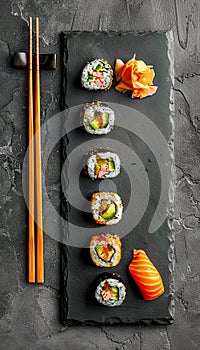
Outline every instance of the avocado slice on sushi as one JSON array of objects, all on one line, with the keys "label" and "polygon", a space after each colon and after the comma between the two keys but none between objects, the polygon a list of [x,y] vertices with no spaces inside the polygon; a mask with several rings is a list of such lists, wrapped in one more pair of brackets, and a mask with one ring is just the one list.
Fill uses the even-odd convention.
[{"label": "avocado slice on sushi", "polygon": [[97,118],[96,118],[89,123],[91,127],[95,130],[99,129],[100,127],[100,126],[99,122]]},{"label": "avocado slice on sushi", "polygon": [[98,64],[95,69],[97,72],[102,70],[103,68],[103,66],[99,64]]},{"label": "avocado slice on sushi", "polygon": [[112,203],[108,205],[106,210],[102,213],[99,214],[106,220],[109,220],[113,218],[115,216],[116,212],[116,208],[115,203],[112,202]]},{"label": "avocado slice on sushi", "polygon": [[95,299],[101,304],[108,307],[114,307],[122,305],[126,297],[126,287],[123,281],[119,275],[111,273],[106,272],[99,275],[96,279],[94,285],[96,285],[95,294]]},{"label": "avocado slice on sushi", "polygon": [[108,165],[109,171],[114,171],[115,169],[115,165],[113,161],[112,159],[112,161],[108,161]]},{"label": "avocado slice on sushi", "polygon": [[105,128],[108,124],[108,120],[109,122],[108,117],[109,117],[108,113],[104,112],[102,114],[102,126],[100,127]]},{"label": "avocado slice on sushi", "polygon": [[100,245],[95,247],[95,249],[100,259],[101,259],[106,262],[110,262],[112,258],[115,253],[115,249],[109,244],[105,245]]},{"label": "avocado slice on sushi", "polygon": [[108,124],[109,120],[109,116],[108,113],[104,112],[103,113],[99,112],[98,112],[97,116],[89,123],[91,127],[95,130],[102,128],[105,128]]},{"label": "avocado slice on sushi", "polygon": [[121,198],[118,194],[110,192],[96,192],[98,193],[93,193],[93,194],[91,198],[91,206],[93,218],[97,224],[108,225],[113,225],[117,223],[121,220],[123,212],[123,204]]},{"label": "avocado slice on sushi", "polygon": [[[96,102],[86,103],[81,111],[80,115],[85,129],[88,133],[98,135],[108,134],[113,128],[114,127],[115,115],[114,111],[107,105],[106,104],[99,101]],[[96,77],[88,75],[86,79],[92,80]]]},{"label": "avocado slice on sushi", "polygon": [[92,260],[96,266],[103,267],[107,267],[107,268],[115,266],[119,264],[121,259],[121,248],[122,244],[118,235],[116,234],[104,233],[103,233],[93,236],[92,237],[90,243],[90,255]]},{"label": "avocado slice on sushi", "polygon": [[111,294],[112,294],[111,298],[114,300],[119,300],[119,289],[116,287],[111,287]]},{"label": "avocado slice on sushi", "polygon": [[104,288],[103,287],[101,292],[102,298],[102,300],[105,302],[109,300],[111,300],[118,301],[119,299],[119,290],[118,288],[113,286],[113,287],[108,284],[110,283],[105,283]]}]

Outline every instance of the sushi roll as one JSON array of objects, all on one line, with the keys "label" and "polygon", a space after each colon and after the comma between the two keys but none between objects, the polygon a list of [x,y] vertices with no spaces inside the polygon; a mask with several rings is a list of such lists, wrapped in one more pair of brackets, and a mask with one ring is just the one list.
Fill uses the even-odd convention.
[{"label": "sushi roll", "polygon": [[97,224],[110,225],[116,224],[120,221],[122,217],[123,209],[122,201],[119,195],[115,193],[109,192],[101,192],[97,193],[93,193],[91,200],[91,205],[93,217]]},{"label": "sushi roll", "polygon": [[88,174],[92,179],[113,178],[117,176],[120,172],[120,159],[117,154],[110,152],[99,152],[89,157],[87,161],[87,169],[86,169]]},{"label": "sushi roll", "polygon": [[109,90],[112,84],[113,76],[113,72],[112,68],[108,62],[104,59],[103,58],[101,59],[97,58],[87,63],[85,67],[83,68],[81,78],[81,83],[83,87],[90,91],[91,90]]},{"label": "sushi roll", "polygon": [[106,104],[99,101],[98,102],[86,103],[83,108],[81,112],[81,116],[83,120],[83,124],[85,129],[88,133],[97,135],[108,134],[113,128],[114,127],[115,115],[114,111]]},{"label": "sushi roll", "polygon": [[125,300],[126,294],[126,288],[123,282],[123,281],[119,275],[110,273],[103,273],[98,277],[97,282],[97,286],[95,292],[95,298],[99,303],[109,307],[120,306],[123,302]]},{"label": "sushi roll", "polygon": [[92,260],[94,264],[100,267],[113,267],[119,264],[121,259],[121,242],[118,235],[114,234],[114,235],[107,233],[103,233],[99,235],[92,236],[90,243],[90,253]]}]

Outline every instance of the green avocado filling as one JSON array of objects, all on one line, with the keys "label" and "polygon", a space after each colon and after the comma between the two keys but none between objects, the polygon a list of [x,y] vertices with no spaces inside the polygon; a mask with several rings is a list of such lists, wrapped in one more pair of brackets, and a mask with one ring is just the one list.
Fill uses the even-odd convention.
[{"label": "green avocado filling", "polygon": [[99,129],[104,128],[108,125],[109,119],[109,114],[105,112],[97,112],[96,116],[95,117],[89,124],[94,130],[98,130]]},{"label": "green avocado filling", "polygon": [[106,262],[110,262],[115,252],[115,249],[109,244],[105,244],[107,245],[100,245],[95,247],[96,252],[99,258],[104,261]]},{"label": "green avocado filling", "polygon": [[119,289],[117,287],[113,287],[111,288],[112,290],[112,299],[117,300],[119,299]]},{"label": "green avocado filling", "polygon": [[110,200],[103,200],[101,203],[101,205],[99,209],[99,214],[103,219],[108,220],[109,220],[115,217],[116,211],[116,206],[114,202]]},{"label": "green avocado filling", "polygon": [[87,81],[90,82],[94,81],[96,76],[97,75],[93,73],[96,72],[101,72],[103,68],[104,67],[100,64],[98,64],[94,70],[92,70],[88,71],[88,76]]},{"label": "green avocado filling", "polygon": [[99,72],[100,71],[103,69],[103,66],[99,64],[98,64],[95,69],[95,71]]},{"label": "green avocado filling", "polygon": [[106,282],[103,287],[101,293],[103,301],[105,302],[109,300],[113,300],[118,301],[119,299],[119,291],[118,287],[112,287]]}]

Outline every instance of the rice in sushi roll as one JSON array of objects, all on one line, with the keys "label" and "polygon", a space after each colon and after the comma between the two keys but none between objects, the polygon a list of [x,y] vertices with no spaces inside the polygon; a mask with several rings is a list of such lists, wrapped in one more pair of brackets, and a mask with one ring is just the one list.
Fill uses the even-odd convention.
[{"label": "rice in sushi roll", "polygon": [[89,176],[93,179],[112,178],[116,177],[120,172],[120,159],[117,154],[116,154],[112,152],[97,152],[97,153],[89,157],[87,161],[87,172]]},{"label": "rice in sushi roll", "polygon": [[103,305],[111,307],[119,306],[122,304],[126,297],[126,288],[123,282],[123,281],[119,275],[110,273],[103,273],[98,277],[97,282],[97,286],[95,292],[95,297],[98,302]]},{"label": "rice in sushi roll", "polygon": [[105,59],[101,58],[102,59],[98,58],[87,63],[85,67],[83,68],[81,78],[81,83],[83,87],[89,90],[109,90],[112,84],[113,76],[113,72],[112,68],[108,62]]},{"label": "rice in sushi roll", "polygon": [[119,264],[121,259],[121,242],[118,235],[114,234],[114,235],[107,233],[103,233],[99,235],[92,236],[90,243],[90,253],[92,260],[94,264],[100,267],[113,267]]},{"label": "rice in sushi roll", "polygon": [[120,221],[122,217],[123,209],[122,201],[119,195],[115,193],[109,192],[101,192],[97,193],[93,193],[91,200],[91,205],[93,217],[97,224],[110,225],[116,224]]},{"label": "rice in sushi roll", "polygon": [[113,128],[114,127],[115,115],[114,111],[106,104],[99,101],[98,102],[86,103],[83,108],[81,112],[81,116],[83,119],[83,124],[85,129],[88,133],[97,135],[108,134]]}]

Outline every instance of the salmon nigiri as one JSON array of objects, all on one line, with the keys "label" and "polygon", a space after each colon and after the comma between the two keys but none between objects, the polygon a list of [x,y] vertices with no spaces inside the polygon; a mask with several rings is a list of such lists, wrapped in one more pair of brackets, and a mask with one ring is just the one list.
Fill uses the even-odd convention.
[{"label": "salmon nigiri", "polygon": [[133,258],[129,266],[129,269],[130,273],[134,279],[141,292],[143,296],[144,300],[153,300],[157,298],[163,294],[164,292],[164,287],[162,279],[158,271],[154,265],[152,263],[146,254],[143,250],[139,250],[133,249]]}]

